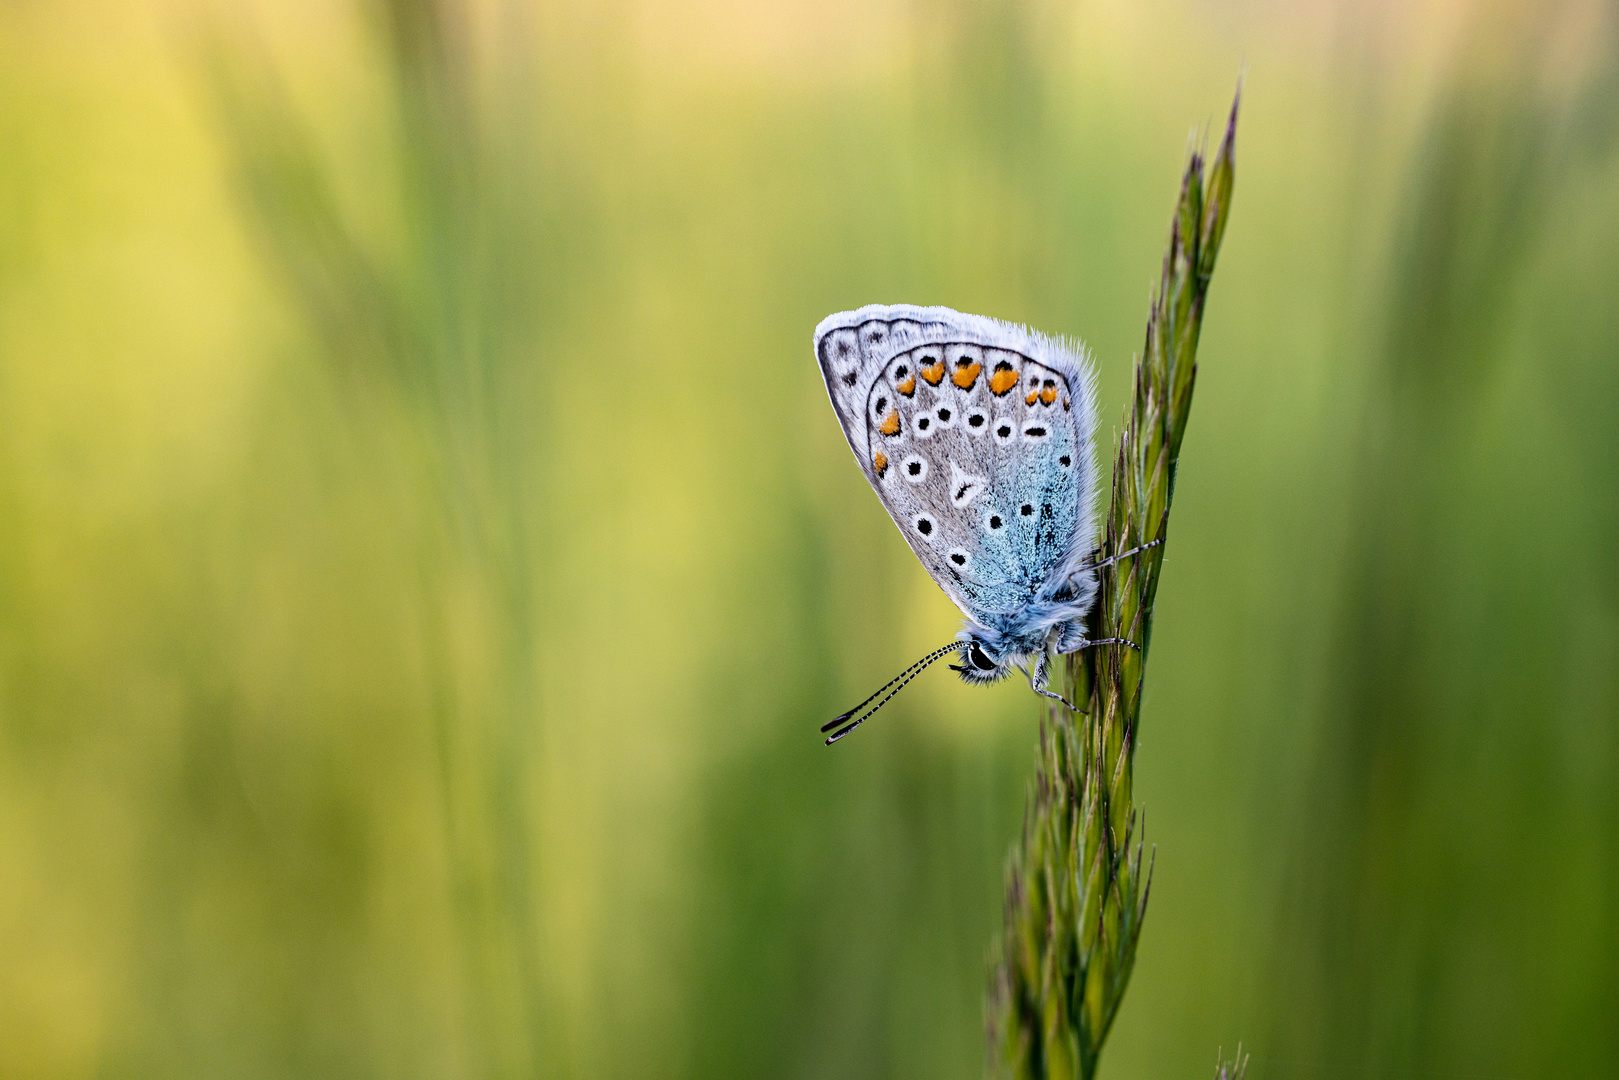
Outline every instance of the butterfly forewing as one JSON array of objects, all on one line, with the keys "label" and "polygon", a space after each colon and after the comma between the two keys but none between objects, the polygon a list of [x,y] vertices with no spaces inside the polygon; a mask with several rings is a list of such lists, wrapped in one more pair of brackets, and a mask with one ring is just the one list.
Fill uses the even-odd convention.
[{"label": "butterfly forewing", "polygon": [[817,354],[840,422],[872,485],[924,567],[965,613],[975,618],[1019,609],[1056,575],[1068,573],[1088,517],[1094,466],[1089,455],[1092,415],[1088,377],[1076,358],[1060,345],[1004,323],[941,308],[870,308],[830,318],[816,331]]}]

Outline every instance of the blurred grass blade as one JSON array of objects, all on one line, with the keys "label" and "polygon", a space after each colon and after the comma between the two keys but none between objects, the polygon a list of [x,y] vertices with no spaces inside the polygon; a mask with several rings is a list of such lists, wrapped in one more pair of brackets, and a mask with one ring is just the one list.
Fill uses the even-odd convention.
[{"label": "blurred grass blade", "polygon": [[1051,708],[1041,725],[1036,774],[1020,843],[1008,863],[1004,931],[993,968],[987,1009],[992,1072],[1016,1080],[1092,1077],[1129,980],[1150,889],[1151,859],[1145,859],[1144,826],[1132,805],[1133,759],[1154,599],[1163,557],[1177,459],[1186,428],[1196,373],[1195,358],[1205,299],[1230,210],[1238,102],[1234,101],[1224,136],[1207,175],[1202,153],[1192,152],[1185,173],[1117,458],[1103,552],[1120,552],[1146,544],[1156,545],[1102,569],[1090,637],[1129,639],[1142,647],[1104,646],[1074,654],[1066,664],[1071,700],[1089,702],[1081,717]]},{"label": "blurred grass blade", "polygon": [[[204,36],[202,55],[239,189],[264,259],[304,323],[355,431],[353,444],[421,500],[426,514],[412,539],[419,613],[430,645],[426,651],[451,899],[458,927],[465,996],[486,1072],[493,1076],[531,1075],[550,1036],[538,897],[539,855],[533,806],[538,738],[536,547],[525,513],[532,502],[502,409],[535,416],[520,394],[534,365],[533,323],[487,282],[525,279],[509,257],[522,230],[501,190],[534,187],[491,168],[475,109],[464,5],[443,0],[386,0],[367,21],[386,66],[384,110],[399,137],[382,170],[389,184],[388,244],[364,243],[367,232],[339,197],[342,163],[329,159],[265,52],[250,34],[216,25]],[[491,658],[469,663],[464,643],[469,614]]]},{"label": "blurred grass blade", "polygon": [[1243,1054],[1240,1042],[1234,1060],[1228,1062],[1223,1059],[1223,1054],[1217,1054],[1217,1064],[1215,1080],[1244,1080],[1250,1056]]}]

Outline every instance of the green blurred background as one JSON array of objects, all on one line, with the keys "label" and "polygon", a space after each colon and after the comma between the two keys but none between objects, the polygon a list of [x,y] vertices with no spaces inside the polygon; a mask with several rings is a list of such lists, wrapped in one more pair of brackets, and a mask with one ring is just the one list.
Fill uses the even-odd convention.
[{"label": "green blurred background", "polygon": [[1106,435],[1116,428],[1191,128],[1219,122],[1246,64],[1235,211],[1213,289],[1159,610],[1136,779],[1159,861],[1135,976],[1101,1069],[1108,1078],[1202,1077],[1241,1038],[1259,1078],[1619,1076],[1619,7],[1593,2],[603,0],[580,2],[66,0],[0,4],[0,1075],[8,1077],[971,1077],[981,1074],[985,954],[999,924],[1002,862],[1019,825],[1038,709],[1025,686],[974,691],[935,671],[834,752],[815,728],[954,631],[956,614],[911,558],[848,456],[808,349],[818,319],[867,302],[942,303],[1084,337],[1099,357]]}]

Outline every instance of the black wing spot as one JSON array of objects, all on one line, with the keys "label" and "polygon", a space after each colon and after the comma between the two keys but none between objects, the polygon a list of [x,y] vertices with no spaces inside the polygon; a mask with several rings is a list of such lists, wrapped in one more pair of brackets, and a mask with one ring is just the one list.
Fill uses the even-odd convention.
[{"label": "black wing spot", "polygon": [[998,428],[996,434],[1003,439],[1011,435],[1011,426],[1003,424]]},{"label": "black wing spot", "polygon": [[1020,514],[1026,517],[1032,515],[1033,511],[1032,505],[1025,503],[1020,508]]},{"label": "black wing spot", "polygon": [[895,369],[895,377],[900,380],[903,381],[907,374],[907,368],[905,365],[901,365]]},{"label": "black wing spot", "polygon": [[1000,530],[1003,526],[1003,520],[997,515],[992,515],[989,520],[989,526],[991,530]]},{"label": "black wing spot", "polygon": [[1047,433],[1044,427],[1035,426],[1026,429],[1024,433],[1027,437],[1040,438],[1044,437]]},{"label": "black wing spot", "polygon": [[974,414],[969,417],[968,422],[969,426],[976,428],[982,427],[987,419],[981,414]]},{"label": "black wing spot", "polygon": [[1071,464],[1071,458],[1067,455],[1062,455],[1059,459],[1062,466],[1066,467]]},{"label": "black wing spot", "polygon": [[920,474],[922,467],[921,461],[911,461],[908,465],[908,473],[912,476],[916,476]]},{"label": "black wing spot", "polygon": [[929,428],[930,420],[926,417],[922,417],[917,424],[918,430],[925,431]]},{"label": "black wing spot", "polygon": [[937,412],[938,419],[942,422],[948,422],[951,417],[951,410],[947,408],[940,408]]},{"label": "black wing spot", "polygon": [[917,530],[924,536],[930,535],[933,527],[930,519],[923,517],[918,519],[916,526]]},{"label": "black wing spot", "polygon": [[[853,369],[842,376],[842,382],[847,387],[852,387],[855,383],[858,377],[858,369]],[[840,354],[848,352],[846,347],[840,347]]]},{"label": "black wing spot", "polygon": [[950,556],[952,562],[959,566],[964,566],[966,562],[966,558],[963,554],[955,553]]},{"label": "black wing spot", "polygon": [[880,416],[886,413],[887,405],[887,399],[884,397],[879,397],[876,404],[875,412]]}]

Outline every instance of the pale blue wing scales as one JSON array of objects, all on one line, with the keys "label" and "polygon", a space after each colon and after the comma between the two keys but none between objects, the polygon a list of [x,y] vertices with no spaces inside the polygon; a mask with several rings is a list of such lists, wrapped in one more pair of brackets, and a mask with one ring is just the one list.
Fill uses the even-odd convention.
[{"label": "pale blue wing scales", "polygon": [[986,443],[993,448],[993,478],[985,499],[983,541],[986,552],[1003,571],[1000,578],[968,591],[969,599],[986,614],[1015,612],[1041,592],[1070,556],[1083,516],[1083,485],[1086,457],[1078,452],[1081,433],[1074,411],[1074,396],[1068,375],[1026,356],[1006,350],[985,349],[985,370],[992,381],[998,371],[1016,379],[1002,394],[988,394],[993,404]]}]

